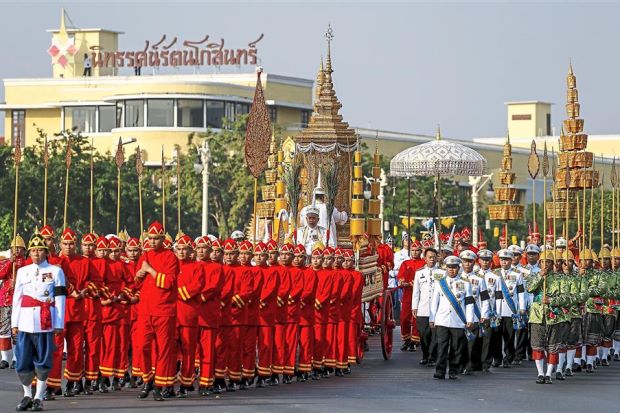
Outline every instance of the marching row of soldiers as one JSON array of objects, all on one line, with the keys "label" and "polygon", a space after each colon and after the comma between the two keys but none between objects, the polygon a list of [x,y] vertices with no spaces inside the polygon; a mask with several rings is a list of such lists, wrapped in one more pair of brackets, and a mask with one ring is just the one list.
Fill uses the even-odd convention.
[{"label": "marching row of soldiers", "polygon": [[[56,254],[54,230],[48,225],[31,238],[27,250],[21,237],[13,240],[12,257],[0,265],[2,326],[0,348],[4,361],[10,362],[11,336],[15,342],[16,370],[24,388],[24,398],[16,410],[41,410],[43,400],[53,400],[61,391],[63,347],[66,353],[64,397],[119,390],[128,382],[133,388],[142,385],[139,398],[147,398],[151,392],[155,400],[173,397],[185,398],[197,382],[200,395],[245,389],[255,383],[258,388],[283,382],[317,380],[333,374],[340,376],[350,373],[350,365],[357,361],[358,336],[362,327],[361,300],[364,278],[356,269],[352,250],[315,245],[309,258],[303,245],[252,242],[240,239],[220,240],[206,235],[193,239],[186,235],[179,236],[174,245],[166,238],[162,223],[152,222],[144,242],[132,237],[123,242],[119,237],[84,234],[79,243],[75,232],[67,227],[60,237],[60,253]],[[33,398],[33,378],[36,384]]]},{"label": "marching row of soldiers", "polygon": [[[428,242],[411,244],[411,258],[397,263],[399,286],[405,290],[402,305],[412,309],[403,308],[401,324],[406,326],[402,337],[418,337],[423,355],[420,364],[435,367],[435,379],[445,379],[447,369],[449,379],[456,379],[459,373],[470,375],[476,370],[488,371],[492,367],[519,365],[527,358],[534,361],[537,369],[537,384],[551,383],[553,374],[559,381],[583,369],[590,374],[598,366],[606,366],[612,358],[620,360],[620,325],[618,314],[620,303],[620,250],[604,247],[599,254],[587,249],[581,250],[577,259],[571,250],[573,243],[559,239],[554,249],[552,244],[540,249],[534,237],[524,250],[514,244],[495,253],[487,249],[462,249],[458,254],[448,243],[436,248]],[[403,350],[409,347],[406,341]]]}]

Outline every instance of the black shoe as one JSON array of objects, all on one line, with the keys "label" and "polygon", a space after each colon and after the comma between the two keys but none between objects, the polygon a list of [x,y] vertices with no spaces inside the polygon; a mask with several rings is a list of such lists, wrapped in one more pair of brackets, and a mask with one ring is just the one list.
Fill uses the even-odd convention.
[{"label": "black shoe", "polygon": [[500,367],[501,363],[502,362],[498,362],[496,361],[492,363],[492,367],[496,368]]},{"label": "black shoe", "polygon": [[34,399],[32,403],[31,410],[32,411],[42,411],[43,409],[43,405],[41,400],[39,399]]},{"label": "black shoe", "polygon": [[564,376],[561,371],[560,373],[559,371],[557,372],[556,373],[556,380],[561,380],[561,381],[565,380]]},{"label": "black shoe", "polygon": [[607,358],[605,358],[601,360],[601,365],[604,366],[609,366],[609,362],[608,362]]},{"label": "black shoe", "polygon": [[566,368],[564,372],[564,376],[566,377],[570,377],[574,375],[573,374],[571,368]]},{"label": "black shoe", "polygon": [[139,387],[143,385],[144,383],[144,381],[142,377],[140,375],[138,378],[137,376],[135,383],[136,387]]},{"label": "black shoe", "polygon": [[486,366],[482,368],[482,372],[485,373],[490,373],[490,368]]},{"label": "black shoe", "polygon": [[55,400],[55,390],[52,388],[48,388],[45,393],[44,396],[43,400],[47,401],[51,401]]},{"label": "black shoe", "polygon": [[75,396],[74,391],[74,383],[70,381],[68,381],[66,385],[64,393],[64,397],[73,397]]},{"label": "black shoe", "polygon": [[618,354],[614,354],[613,356],[613,360],[616,361],[620,361],[620,355]]},{"label": "black shoe", "polygon": [[9,364],[8,361],[4,360],[0,361],[0,369],[5,369],[9,368]]},{"label": "black shoe", "polygon": [[112,389],[115,391],[119,391],[123,388],[122,387],[120,383],[120,381],[118,378],[114,378],[112,382]]},{"label": "black shoe", "polygon": [[31,408],[33,402],[31,397],[25,396],[21,401],[16,407],[16,410],[19,411],[25,411]]},{"label": "black shoe", "polygon": [[550,376],[545,376],[544,380],[545,384],[552,384],[552,381]]},{"label": "black shoe", "polygon": [[259,377],[257,381],[256,386],[258,388],[263,388],[267,385],[266,384],[265,378],[261,377]]},{"label": "black shoe", "polygon": [[12,361],[10,367],[10,369],[15,369],[16,367],[16,361]]},{"label": "black shoe", "polygon": [[572,372],[582,372],[582,368],[581,363],[574,363],[572,368]]},{"label": "black shoe", "polygon": [[434,379],[440,380],[444,380],[445,378],[445,374],[435,373],[433,376]]},{"label": "black shoe", "polygon": [[435,367],[435,361],[433,360],[429,360],[427,364],[427,367]]},{"label": "black shoe", "polygon": [[539,375],[536,381],[537,384],[545,384],[545,377],[543,375]]},{"label": "black shoe", "polygon": [[249,387],[248,382],[246,379],[244,379],[240,382],[239,389],[240,390],[248,390]]},{"label": "black shoe", "polygon": [[458,379],[458,377],[457,373],[449,373],[449,378],[450,380],[454,380]]},{"label": "black shoe", "polygon": [[170,399],[175,397],[175,395],[174,386],[167,386],[162,389],[161,394],[164,399]]},{"label": "black shoe", "polygon": [[326,379],[324,378],[329,378],[329,372],[325,369],[323,369],[320,373],[320,377]]},{"label": "black shoe", "polygon": [[408,351],[411,343],[412,342],[408,339],[409,340],[405,340],[401,346],[400,350],[403,351]]},{"label": "black shoe", "polygon": [[135,376],[131,376],[129,380],[129,387],[132,388],[137,388],[138,386],[137,382],[137,378]]},{"label": "black shoe", "polygon": [[504,361],[502,364],[502,367],[505,368],[510,368],[511,366],[509,362],[508,361]]},{"label": "black shoe", "polygon": [[204,386],[200,386],[198,391],[200,396],[205,397],[210,395],[211,393],[208,387]]},{"label": "black shoe", "polygon": [[408,351],[413,352],[417,351],[417,344],[412,341],[409,347]]},{"label": "black shoe", "polygon": [[153,399],[156,401],[163,401],[164,399],[164,397],[162,395],[162,391],[161,387],[154,387],[153,390]]},{"label": "black shoe", "polygon": [[335,376],[339,377],[343,377],[344,375],[341,369],[337,368],[335,371]]},{"label": "black shoe", "polygon": [[[92,385],[91,381],[89,380],[85,380],[83,389],[83,393],[86,395],[91,395],[93,394]],[[81,382],[80,383],[81,385]]]},{"label": "black shoe", "polygon": [[467,369],[467,368],[463,370],[462,374],[468,376],[474,375],[474,373],[471,369]]},{"label": "black shoe", "polygon": [[[351,369],[348,365],[344,370],[343,368],[343,373],[346,375],[350,375],[351,373]],[[307,372],[306,375],[307,377]]]},{"label": "black shoe", "polygon": [[419,365],[426,365],[428,364],[428,360],[426,359],[422,359],[419,361]]},{"label": "black shoe", "polygon": [[226,387],[226,392],[235,392],[237,390],[237,386],[236,383],[231,381],[231,383],[230,381]]},{"label": "black shoe", "polygon": [[75,383],[74,390],[74,394],[77,395],[82,394],[80,393],[85,393],[85,388],[84,388],[82,380],[81,379],[76,382]]},{"label": "black shoe", "polygon": [[315,381],[316,380],[320,380],[320,376],[317,370],[313,370],[310,376],[311,380]]},{"label": "black shoe", "polygon": [[595,361],[595,366],[600,366],[601,364],[601,359],[597,357]]},{"label": "black shoe", "polygon": [[522,361],[520,359],[516,359],[511,362],[511,365],[516,366],[518,366],[522,364]]},{"label": "black shoe", "polygon": [[108,390],[108,385],[106,384],[106,380],[101,380],[101,382],[99,384],[98,389],[100,393],[108,393],[109,389]]},{"label": "black shoe", "polygon": [[273,374],[271,377],[271,379],[269,385],[271,386],[275,386],[279,385],[279,375],[277,374]]},{"label": "black shoe", "polygon": [[586,364],[587,364],[585,359],[581,359],[581,366],[582,368],[586,368]]},{"label": "black shoe", "polygon": [[187,396],[187,391],[185,387],[184,386],[180,386],[179,390],[176,393],[176,398],[186,398]]},{"label": "black shoe", "polygon": [[153,382],[148,382],[144,383],[143,387],[140,392],[138,396],[139,399],[143,399],[147,397],[148,397],[149,393],[153,390]]},{"label": "black shoe", "polygon": [[591,364],[587,364],[586,367],[586,373],[593,373],[593,365]]}]

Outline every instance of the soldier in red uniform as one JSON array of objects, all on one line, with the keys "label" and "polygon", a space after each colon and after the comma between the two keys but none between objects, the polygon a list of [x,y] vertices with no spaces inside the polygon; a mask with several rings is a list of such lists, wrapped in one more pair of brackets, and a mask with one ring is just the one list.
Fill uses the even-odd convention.
[{"label": "soldier in red uniform", "polygon": [[348,366],[348,348],[347,344],[348,336],[348,330],[350,322],[351,308],[353,300],[352,292],[354,281],[353,276],[351,273],[351,261],[345,261],[345,254],[346,250],[343,249],[335,255],[340,257],[340,269],[337,270],[342,283],[337,300],[334,304],[338,311],[339,311],[335,345],[336,349],[336,365],[335,376],[343,376]]},{"label": "soldier in red uniform", "polygon": [[180,270],[177,280],[178,297],[177,302],[177,315],[178,335],[180,343],[181,365],[179,376],[180,387],[176,395],[179,399],[187,397],[187,391],[194,391],[193,385],[195,378],[194,369],[197,341],[199,332],[198,325],[199,314],[202,309],[203,302],[200,296],[205,286],[204,265],[200,262],[191,260],[190,255],[192,248],[193,240],[187,235],[183,235],[177,240],[175,250],[179,262]]},{"label": "soldier in red uniform", "polygon": [[224,282],[224,274],[221,263],[218,258],[222,249],[221,241],[216,239],[212,242],[205,235],[196,242],[196,257],[202,264],[205,277],[205,283],[200,295],[203,304],[198,312],[199,336],[199,355],[200,371],[199,394],[203,396],[209,396],[214,383],[215,349],[216,338],[219,327],[221,301],[220,296]]},{"label": "soldier in red uniform", "polygon": [[[129,381],[130,387],[135,388],[138,386],[142,376],[141,365],[139,358],[139,352],[136,345],[138,338],[136,335],[138,314],[137,307],[139,300],[139,293],[130,287],[127,287],[124,292],[125,300],[121,303],[129,306],[130,313],[127,325],[122,326],[126,330],[122,338],[127,337],[121,344],[123,358],[121,364],[129,370],[129,353],[131,348],[131,373]],[[131,278],[137,271],[137,266],[141,253],[141,244],[138,238],[128,238],[125,249],[126,258],[125,262],[126,272]]]},{"label": "soldier in red uniform", "polygon": [[253,278],[252,292],[247,303],[247,325],[244,330],[243,335],[242,351],[243,357],[242,380],[240,389],[245,390],[254,382],[254,378],[256,367],[256,352],[258,335],[259,311],[261,294],[264,282],[263,270],[257,265],[253,267],[251,261],[255,253],[253,244],[249,241],[245,240],[240,243],[239,249],[240,251],[239,258],[241,266],[250,271]]},{"label": "soldier in red uniform", "polygon": [[472,251],[476,253],[477,254],[479,250],[480,249],[475,246],[473,246],[471,242],[472,240],[472,235],[471,231],[469,227],[465,227],[461,232],[461,237],[460,241],[462,246],[463,246],[463,249],[467,249]]},{"label": "soldier in red uniform", "polygon": [[267,265],[268,257],[267,245],[261,242],[255,247],[254,254],[255,264],[262,270],[263,276],[263,284],[259,304],[259,314],[258,337],[257,347],[258,349],[258,379],[255,387],[264,387],[272,374],[271,368],[274,343],[274,328],[277,304],[276,301],[279,285],[279,276],[277,267]]},{"label": "soldier in red uniform", "polygon": [[[213,251],[211,256],[212,260],[219,260],[222,256],[224,260],[223,271],[224,277],[221,290],[220,301],[220,307],[219,332],[218,330],[215,346],[215,372],[214,393],[220,393],[226,386],[225,378],[227,371],[227,363],[229,359],[229,353],[232,348],[229,344],[231,342],[232,328],[232,300],[234,293],[235,279],[235,273],[232,266],[235,262],[238,251],[236,241],[229,239],[222,244],[222,251],[217,251],[216,246],[216,242],[213,242]],[[223,257],[220,253],[223,252]]]},{"label": "soldier in red uniform", "polygon": [[295,255],[294,247],[289,255],[293,257],[290,268],[288,267],[291,280],[291,287],[287,302],[286,348],[285,351],[284,364],[283,383],[290,384],[295,373],[295,368],[297,351],[299,339],[300,308],[300,300],[304,287],[304,270],[303,266],[305,259],[299,255]]},{"label": "soldier in red uniform", "polygon": [[339,322],[340,316],[339,299],[344,282],[341,270],[344,259],[342,253],[342,249],[338,248],[326,247],[333,256],[332,265],[333,272],[332,274],[333,278],[329,303],[328,321],[326,327],[326,350],[324,363],[327,373],[334,373],[336,366],[337,341],[336,337],[337,333],[337,327]]},{"label": "soldier in red uniform", "polygon": [[316,293],[317,277],[315,269],[311,266],[305,266],[306,252],[304,245],[298,244],[294,250],[294,260],[299,260],[298,264],[303,270],[303,289],[299,301],[300,308],[299,329],[299,355],[297,380],[303,382],[307,380],[310,372],[312,371],[312,361],[314,353],[314,305]]},{"label": "soldier in red uniform", "polygon": [[[345,261],[350,267],[353,280],[352,289],[352,301],[350,309],[350,322],[348,330],[348,361],[350,365],[358,361],[358,350],[363,321],[363,315],[361,307],[363,287],[365,282],[364,277],[360,272],[354,269],[355,265],[355,257],[352,250],[346,250],[344,254]],[[350,368],[346,369],[345,374],[350,373]]]},{"label": "soldier in red uniform", "polygon": [[0,351],[2,358],[0,362],[0,369],[5,369],[9,367],[14,368],[14,362],[12,362],[11,317],[13,293],[14,277],[17,273],[17,270],[23,266],[26,260],[25,255],[26,248],[25,243],[22,237],[17,235],[11,243],[11,258],[0,261],[0,280],[1,284],[0,289]]},{"label": "soldier in red uniform", "polygon": [[[141,355],[140,359],[143,366],[143,372],[144,386],[139,397],[146,398],[152,390],[154,399],[158,401],[163,400],[162,387],[173,385],[175,380],[175,348],[169,344],[174,340],[176,324],[176,304],[178,292],[176,282],[179,271],[179,262],[172,252],[163,248],[164,234],[163,226],[155,220],[148,228],[148,235],[152,249],[145,252],[140,258],[136,275],[136,287],[140,292],[138,327],[139,347]],[[156,351],[155,358],[155,387],[153,387],[152,362],[152,350]]]},{"label": "soldier in red uniform", "polygon": [[[401,350],[409,350],[414,345],[413,336],[414,326],[415,320],[412,315],[412,301],[413,285],[415,276],[415,272],[425,265],[425,261],[421,258],[422,248],[421,244],[417,240],[411,244],[411,258],[404,261],[401,265],[397,276],[399,288],[403,291],[401,302],[400,325],[401,323],[401,335],[403,342]],[[419,335],[415,327],[416,334],[419,342]]]},{"label": "soldier in red uniform", "polygon": [[389,245],[385,243],[379,242],[376,246],[378,257],[378,266],[382,269],[383,283],[383,288],[387,289],[388,285],[388,281],[389,271],[394,268],[394,254],[392,249]]},{"label": "soldier in red uniform", "polygon": [[284,374],[284,366],[286,354],[286,332],[288,316],[288,299],[292,286],[291,278],[289,268],[294,247],[289,243],[283,244],[278,255],[277,245],[274,240],[270,240],[267,245],[269,256],[268,261],[270,265],[275,267],[279,276],[279,285],[276,300],[276,306],[277,304],[274,332],[274,343],[272,357],[272,376],[270,381],[270,385],[279,385],[279,374]]},{"label": "soldier in red uniform", "polygon": [[[333,263],[333,251],[327,248],[323,250],[321,245],[313,248],[312,259],[313,268],[320,260],[321,268],[317,270],[317,287],[315,301],[314,347],[313,372],[313,379],[319,376],[328,378],[329,374],[326,370],[324,362],[329,350],[327,338],[327,325],[329,321],[330,304],[332,297],[332,288],[334,276]],[[315,256],[315,252],[321,254],[321,258]]]}]

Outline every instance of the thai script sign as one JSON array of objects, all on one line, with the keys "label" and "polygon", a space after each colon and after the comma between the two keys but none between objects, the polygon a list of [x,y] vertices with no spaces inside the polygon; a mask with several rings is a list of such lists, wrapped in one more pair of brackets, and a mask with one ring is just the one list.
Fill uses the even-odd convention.
[{"label": "thai script sign", "polygon": [[147,39],[143,50],[133,51],[105,51],[99,46],[91,46],[91,58],[93,67],[169,67],[190,66],[253,65],[257,65],[257,43],[264,37],[263,33],[255,40],[249,43],[246,48],[233,49],[224,47],[225,43],[223,37],[217,42],[209,42],[209,34],[199,41],[184,40],[181,44],[175,36],[170,42],[166,40],[165,33],[160,40],[152,45]]}]

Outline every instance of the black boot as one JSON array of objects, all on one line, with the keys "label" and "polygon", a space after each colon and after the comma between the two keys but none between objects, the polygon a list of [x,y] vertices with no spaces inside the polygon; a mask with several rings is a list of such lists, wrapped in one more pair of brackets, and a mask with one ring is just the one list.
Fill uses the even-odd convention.
[{"label": "black boot", "polygon": [[242,379],[239,385],[239,390],[248,390],[248,383],[247,379]]},{"label": "black boot", "polygon": [[591,364],[587,364],[586,367],[586,372],[589,373],[593,373],[593,365]]},{"label": "black boot", "polygon": [[74,386],[74,394],[77,395],[82,394],[80,393],[85,393],[83,384],[82,379],[81,379],[77,381]]},{"label": "black boot", "polygon": [[187,388],[186,390],[185,386],[180,386],[179,390],[177,391],[176,396],[178,398],[186,398],[187,396]]},{"label": "black boot", "polygon": [[66,385],[64,393],[64,397],[73,397],[75,396],[74,391],[74,382],[70,381],[68,381]]},{"label": "black boot", "polygon": [[412,340],[408,339],[406,340],[405,340],[401,346],[401,351],[406,351],[408,350]]},{"label": "black boot", "polygon": [[31,411],[42,411],[43,409],[43,405],[41,400],[39,399],[34,399],[32,403]]},{"label": "black boot", "polygon": [[27,396],[26,395],[16,407],[16,410],[19,411],[25,411],[31,408],[32,404],[32,398]]},{"label": "black boot", "polygon": [[175,397],[175,393],[174,386],[167,386],[163,388],[161,394],[164,399],[168,399],[173,398]]},{"label": "black boot", "polygon": [[140,392],[138,396],[139,399],[143,399],[147,397],[148,397],[149,393],[153,390],[153,382],[151,381],[144,383],[143,387]]},{"label": "black boot", "polygon": [[85,380],[84,384],[84,388],[83,393],[86,395],[92,395],[93,393],[91,380]]},{"label": "black boot", "polygon": [[55,400],[55,389],[51,388],[47,388],[43,400],[50,401]]},{"label": "black boot", "polygon": [[5,360],[1,360],[0,363],[0,369],[5,369],[9,368],[9,365],[8,361]]},{"label": "black boot", "polygon": [[200,386],[199,389],[199,395],[203,397],[209,396],[211,393],[208,387],[204,386]]},{"label": "black boot", "polygon": [[340,368],[336,368],[338,369],[335,369],[335,376],[339,377],[343,377],[344,375],[341,369]]},{"label": "black boot", "polygon": [[115,391],[120,391],[122,388],[119,378],[114,378],[112,382],[112,389]]},{"label": "black boot", "polygon": [[545,376],[544,380],[545,382],[545,384],[552,384],[552,381],[550,376]]},{"label": "black boot", "polygon": [[545,382],[545,377],[543,375],[539,375],[536,381],[537,384],[544,384]]},{"label": "black boot", "polygon": [[264,388],[266,384],[266,382],[264,378],[263,377],[259,377],[256,383],[256,387],[259,388]]},{"label": "black boot", "polygon": [[320,375],[318,370],[314,369],[313,370],[310,377],[312,381],[319,380],[320,380]]},{"label": "black boot", "polygon": [[108,378],[104,378],[102,377],[99,384],[98,389],[100,393],[108,393],[109,389],[109,382]]},{"label": "black boot", "polygon": [[226,387],[226,391],[229,392],[235,392],[237,389],[237,383],[233,381],[229,381],[228,385]]},{"label": "black boot", "polygon": [[279,375],[277,374],[272,374],[270,382],[270,386],[277,386],[279,383]]},{"label": "black boot", "polygon": [[220,378],[219,378],[215,380],[213,388],[213,392],[216,394],[220,394],[225,389],[226,385],[225,380]]},{"label": "black boot", "polygon": [[164,397],[162,395],[162,388],[158,386],[153,388],[153,399],[156,401],[163,401],[164,399]]}]

